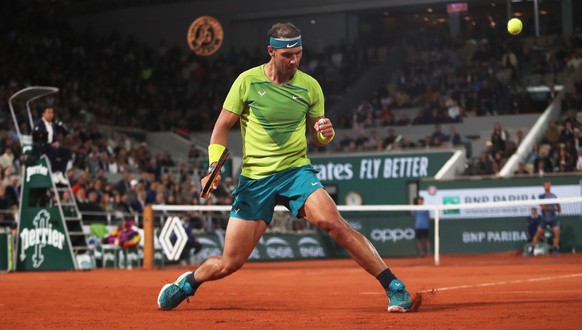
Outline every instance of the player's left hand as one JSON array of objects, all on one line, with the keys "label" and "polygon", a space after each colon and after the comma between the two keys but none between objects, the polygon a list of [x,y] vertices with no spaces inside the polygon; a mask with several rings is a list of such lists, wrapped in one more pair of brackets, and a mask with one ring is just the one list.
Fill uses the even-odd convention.
[{"label": "player's left hand", "polygon": [[331,138],[334,134],[333,124],[331,122],[329,118],[325,118],[323,117],[317,121],[314,126],[314,129],[319,132],[326,138]]}]

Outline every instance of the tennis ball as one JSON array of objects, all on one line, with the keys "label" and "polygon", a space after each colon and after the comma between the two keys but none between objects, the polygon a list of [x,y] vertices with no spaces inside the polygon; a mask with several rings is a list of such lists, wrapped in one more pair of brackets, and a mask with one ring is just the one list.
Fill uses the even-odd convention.
[{"label": "tennis ball", "polygon": [[522,24],[521,20],[517,18],[513,18],[509,20],[507,24],[507,29],[510,34],[515,35],[519,34],[522,30],[523,25]]}]

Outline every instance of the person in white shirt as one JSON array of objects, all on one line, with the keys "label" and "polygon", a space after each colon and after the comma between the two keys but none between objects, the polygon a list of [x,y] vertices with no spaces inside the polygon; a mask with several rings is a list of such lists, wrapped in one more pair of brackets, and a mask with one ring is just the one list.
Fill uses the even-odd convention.
[{"label": "person in white shirt", "polygon": [[576,171],[581,172],[582,172],[582,148],[579,148],[578,151],[578,156],[576,166]]}]

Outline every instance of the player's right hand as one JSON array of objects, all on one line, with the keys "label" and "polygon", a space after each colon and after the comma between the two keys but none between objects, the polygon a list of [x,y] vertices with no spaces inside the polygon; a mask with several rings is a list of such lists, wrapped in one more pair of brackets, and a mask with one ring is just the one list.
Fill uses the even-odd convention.
[{"label": "player's right hand", "polygon": [[[212,184],[211,188],[206,196],[202,196],[203,198],[207,198],[210,194],[213,191],[217,189],[219,184],[220,184],[221,178],[221,176],[219,175],[217,176],[216,176],[214,181]],[[201,187],[205,187],[206,184],[210,178],[210,174],[208,174],[208,175],[202,178],[201,181]]]}]

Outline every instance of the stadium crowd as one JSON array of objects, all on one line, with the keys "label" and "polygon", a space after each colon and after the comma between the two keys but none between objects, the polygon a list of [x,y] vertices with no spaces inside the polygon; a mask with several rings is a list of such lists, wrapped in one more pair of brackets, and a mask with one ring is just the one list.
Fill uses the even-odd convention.
[{"label": "stadium crowd", "polygon": [[[0,83],[0,180],[0,209],[9,211],[3,214],[9,222],[19,203],[21,148],[8,108],[8,97],[28,85],[59,86],[60,92],[36,102],[34,110],[36,118],[44,106],[55,106],[58,118],[70,127],[59,136],[64,146],[71,149],[73,156],[67,175],[79,208],[87,212],[120,212],[140,214],[147,203],[168,204],[231,204],[234,186],[231,178],[226,179],[209,200],[199,198],[199,177],[205,173],[195,151],[188,161],[172,159],[168,152],[154,154],[147,146],[118,131],[116,127],[131,127],[151,131],[174,131],[186,136],[191,132],[209,130],[219,112],[227,87],[243,69],[266,61],[264,49],[252,51],[230,49],[211,59],[201,58],[163,41],[153,48],[131,37],[124,37],[117,33],[100,37],[90,28],[77,32],[54,12],[22,7],[15,8],[1,14]],[[582,44],[579,38],[564,39],[556,38],[544,45],[510,44],[490,33],[484,38],[460,41],[451,39],[442,31],[437,35],[426,35],[413,45],[397,44],[419,55],[406,58],[403,66],[355,109],[351,118],[344,118],[337,123],[338,128],[350,128],[358,131],[358,136],[338,136],[330,146],[334,152],[366,151],[459,145],[464,142],[453,126],[443,129],[442,125],[462,122],[465,116],[488,116],[535,111],[520,92],[530,73],[555,73],[577,69],[582,61],[576,51]],[[574,119],[582,106],[582,79],[576,74],[574,88],[564,97],[564,109],[570,110],[563,120],[550,127],[544,139],[528,158],[527,164],[535,164],[532,172],[582,171],[582,152],[580,146],[580,123]],[[302,69],[317,78],[331,102],[344,93],[360,73],[376,61],[378,55],[353,45],[341,43],[314,53],[307,49]],[[497,124],[475,174],[495,174],[518,146],[523,135],[510,136]],[[421,124],[434,126],[434,133],[415,142],[404,133]],[[198,213],[191,213],[197,228],[209,229],[226,225]],[[25,134],[31,134],[27,122],[21,120],[19,130]],[[178,168],[178,175],[164,173],[164,168]],[[327,151],[311,147],[312,151]],[[406,38],[394,39],[403,43]],[[18,118],[26,118],[21,111]]]}]

